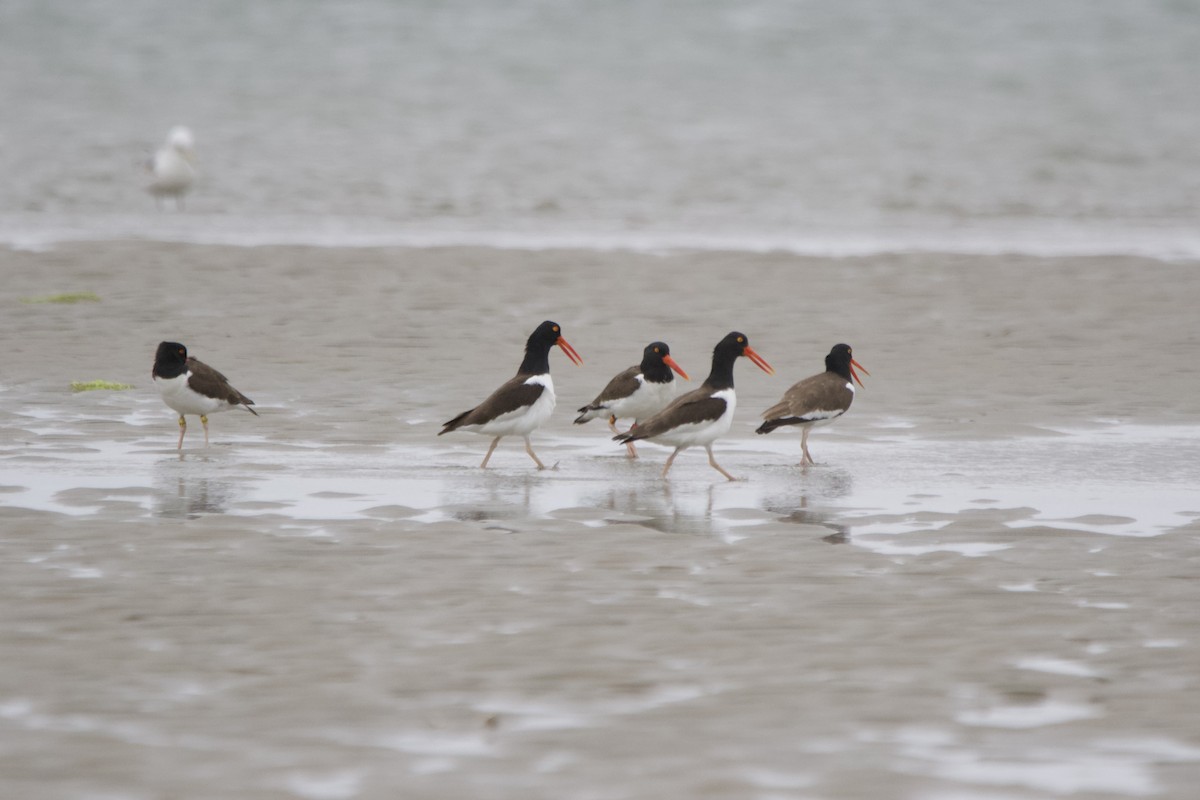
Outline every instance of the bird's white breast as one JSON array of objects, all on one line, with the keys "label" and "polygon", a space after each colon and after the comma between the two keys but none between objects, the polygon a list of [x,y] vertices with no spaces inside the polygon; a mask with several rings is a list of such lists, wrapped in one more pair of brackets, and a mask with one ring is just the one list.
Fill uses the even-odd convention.
[{"label": "bird's white breast", "polygon": [[640,373],[637,377],[640,386],[628,397],[609,403],[609,412],[620,418],[631,418],[638,422],[662,410],[674,396],[674,381],[659,383],[646,381]]},{"label": "bird's white breast", "polygon": [[157,194],[167,194],[182,193],[190,187],[195,178],[195,170],[185,156],[173,147],[164,147],[155,153],[152,166],[153,178],[148,190]]},{"label": "bird's white breast", "polygon": [[231,404],[221,399],[211,398],[196,392],[188,386],[188,380],[192,373],[190,371],[173,378],[154,377],[154,381],[166,405],[181,415],[205,415],[232,408]]}]

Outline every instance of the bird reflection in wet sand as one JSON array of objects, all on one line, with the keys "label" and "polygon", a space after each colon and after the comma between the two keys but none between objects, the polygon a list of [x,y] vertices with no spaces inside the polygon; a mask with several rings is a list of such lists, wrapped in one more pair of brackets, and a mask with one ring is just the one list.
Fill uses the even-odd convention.
[{"label": "bird reflection in wet sand", "polygon": [[683,492],[677,497],[669,483],[639,486],[620,485],[608,488],[604,493],[585,497],[582,503],[589,507],[606,510],[614,514],[628,517],[624,519],[616,516],[604,520],[610,524],[628,524],[637,525],[664,533],[676,533],[707,535],[714,531],[714,486],[708,486],[702,497],[696,492]]},{"label": "bird reflection in wet sand", "polygon": [[[439,506],[454,519],[466,522],[485,522],[502,521],[509,523],[515,520],[528,519],[535,514],[531,511],[535,482],[529,474],[508,476],[487,486],[486,496],[482,496],[466,499],[459,493],[445,498]],[[542,488],[540,483],[536,488]]]},{"label": "bird reflection in wet sand", "polygon": [[[837,510],[823,505],[825,501],[850,495],[853,488],[851,472],[835,468],[821,474],[819,479],[805,482],[798,496],[790,492],[784,492],[767,499],[763,506],[765,510],[778,515],[781,522],[821,527],[833,532],[820,538],[833,545],[849,543],[851,528],[842,522],[842,516]],[[810,498],[814,499],[817,507],[810,507]]]},{"label": "bird reflection in wet sand", "polygon": [[[159,517],[181,519],[195,519],[203,515],[226,513],[234,489],[229,483],[222,481],[214,481],[207,478],[190,478],[180,475],[176,480],[173,488],[167,488],[156,491],[154,502],[154,514]],[[161,482],[170,487],[170,479],[166,478]]]},{"label": "bird reflection in wet sand", "polygon": [[829,529],[833,532],[828,535],[821,537],[822,541],[832,544],[844,544],[849,542],[851,528],[849,526],[835,521],[833,516],[828,513],[800,508],[780,518],[781,522],[793,523],[797,524],[814,526]]}]

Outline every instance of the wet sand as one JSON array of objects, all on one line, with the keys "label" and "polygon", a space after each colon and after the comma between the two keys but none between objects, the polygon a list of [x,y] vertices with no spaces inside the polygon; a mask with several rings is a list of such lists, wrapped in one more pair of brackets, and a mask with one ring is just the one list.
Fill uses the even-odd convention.
[{"label": "wet sand", "polygon": [[[1200,649],[1194,615],[1200,596],[1200,265],[1133,259],[897,255],[831,260],[780,254],[642,254],[564,251],[248,248],[109,242],[0,254],[3,356],[0,362],[0,796],[51,798],[892,798],[1004,800],[1056,797],[1191,797],[1200,778]],[[696,450],[680,455],[667,483],[657,477],[668,450],[648,444],[632,463],[599,422],[573,427],[572,415],[652,339],[663,339],[697,382],[705,376],[712,346],[729,329],[743,330],[778,375],[738,364],[738,417],[716,456],[742,482],[726,483]],[[502,442],[488,471],[477,470],[488,440],[465,434],[435,437],[440,422],[474,404],[515,370],[526,335],[544,318],[558,320],[585,365],[551,354],[560,407],[533,445],[555,470],[537,473],[517,441]],[[845,418],[809,437],[818,466],[800,470],[798,435],[754,436],[757,415],[843,340],[872,373]],[[149,381],[155,344],[178,339],[256,401],[261,418],[237,411],[211,417],[212,446],[193,421],[182,455],[173,450],[178,428]],[[93,290],[100,303],[27,304],[21,298]],[[70,382],[100,379],[135,384],[132,391],[71,393]]]}]

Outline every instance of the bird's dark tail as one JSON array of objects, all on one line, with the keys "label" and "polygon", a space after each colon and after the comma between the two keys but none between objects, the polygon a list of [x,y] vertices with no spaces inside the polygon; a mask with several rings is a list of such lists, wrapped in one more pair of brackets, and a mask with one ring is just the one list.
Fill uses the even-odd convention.
[{"label": "bird's dark tail", "polygon": [[799,424],[805,421],[797,417],[787,417],[767,420],[754,431],[759,434],[767,434],[780,427],[791,425]]},{"label": "bird's dark tail", "polygon": [[443,429],[436,434],[439,436],[452,431],[456,430],[466,417],[474,411],[474,409],[469,410],[461,413],[452,419],[444,423],[443,424]]}]

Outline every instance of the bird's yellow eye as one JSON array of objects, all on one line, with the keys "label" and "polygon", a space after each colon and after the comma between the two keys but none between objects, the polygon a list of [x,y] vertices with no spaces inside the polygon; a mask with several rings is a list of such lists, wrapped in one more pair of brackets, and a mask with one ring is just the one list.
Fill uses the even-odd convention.
[{"label": "bird's yellow eye", "polygon": [[558,326],[554,326],[552,331],[558,333],[560,329],[559,328]]},{"label": "bird's yellow eye", "polygon": [[743,337],[738,337],[738,343],[742,343],[745,341]]}]

